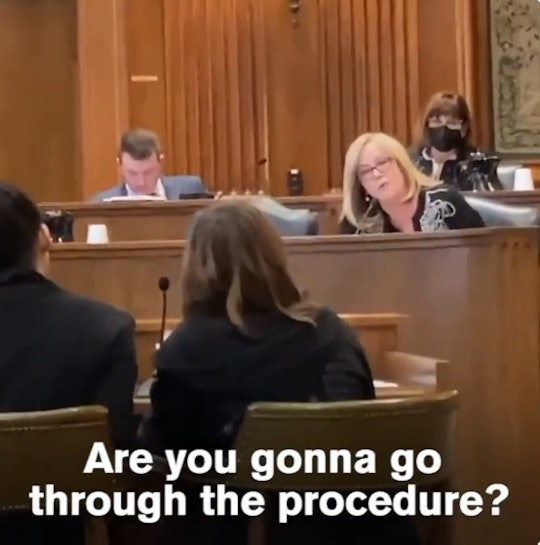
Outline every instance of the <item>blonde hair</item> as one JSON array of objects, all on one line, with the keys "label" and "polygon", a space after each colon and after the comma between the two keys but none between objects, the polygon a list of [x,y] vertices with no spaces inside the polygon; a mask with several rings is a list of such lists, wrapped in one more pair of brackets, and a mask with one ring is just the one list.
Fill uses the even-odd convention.
[{"label": "blonde hair", "polygon": [[183,258],[182,287],[183,315],[187,319],[190,315],[200,312],[207,314],[226,314],[229,320],[241,329],[247,329],[246,314],[250,312],[265,312],[278,311],[294,320],[313,324],[319,309],[305,301],[302,292],[295,284],[289,272],[282,239],[260,210],[247,202],[236,201],[218,204],[204,210],[196,220]]},{"label": "blonde hair", "polygon": [[379,132],[377,133],[365,133],[358,137],[350,146],[345,157],[343,176],[343,193],[342,210],[340,220],[346,219],[351,225],[357,228],[357,232],[362,231],[366,232],[380,230],[382,223],[382,214],[379,206],[375,199],[371,199],[362,185],[358,177],[358,170],[360,157],[366,145],[371,144],[381,148],[395,161],[404,177],[407,190],[402,202],[407,202],[414,198],[423,186],[434,186],[436,182],[418,170],[411,159],[405,147],[395,138],[387,134]]}]

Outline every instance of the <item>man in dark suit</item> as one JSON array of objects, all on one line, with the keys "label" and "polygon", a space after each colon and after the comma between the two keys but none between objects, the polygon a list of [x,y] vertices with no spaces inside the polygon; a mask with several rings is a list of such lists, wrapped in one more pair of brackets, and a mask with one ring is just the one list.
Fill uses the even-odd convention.
[{"label": "man in dark suit", "polygon": [[[137,371],[136,366],[133,319],[127,314],[107,305],[69,293],[48,279],[50,236],[34,203],[22,192],[10,184],[0,183],[0,412],[20,412],[46,410],[92,404],[104,405],[109,411],[113,442],[119,446],[130,446],[135,433],[133,398]],[[13,517],[1,517],[0,522],[0,543],[9,545],[9,541],[3,538],[13,531]],[[48,524],[47,520],[31,519],[31,525],[25,520],[15,526],[19,536],[39,523]]]},{"label": "man in dark suit", "polygon": [[162,176],[162,167],[163,153],[158,136],[153,132],[143,129],[135,129],[125,133],[121,139],[117,158],[122,179],[121,183],[94,196],[91,201],[100,202],[116,198],[153,196],[165,200],[177,200],[182,195],[198,195],[205,194],[206,190],[200,177],[191,175],[167,176]]}]

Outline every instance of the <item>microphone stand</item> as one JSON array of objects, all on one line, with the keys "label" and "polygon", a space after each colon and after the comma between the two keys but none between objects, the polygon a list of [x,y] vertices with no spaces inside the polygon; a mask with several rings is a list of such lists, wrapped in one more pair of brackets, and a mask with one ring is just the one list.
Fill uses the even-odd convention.
[{"label": "microphone stand", "polygon": [[167,307],[167,292],[170,286],[170,281],[168,277],[159,277],[158,287],[162,293],[162,311],[159,346],[160,348],[164,341],[166,323]]},{"label": "microphone stand", "polygon": [[[170,286],[170,281],[168,277],[160,277],[158,283],[159,290],[162,292],[162,308],[161,323],[159,341],[156,345],[156,353],[160,348],[164,341],[165,333],[167,310],[167,293]],[[142,397],[148,397],[150,392],[150,387],[157,375],[156,369],[155,368],[150,379],[144,382],[139,390],[139,395]]]}]

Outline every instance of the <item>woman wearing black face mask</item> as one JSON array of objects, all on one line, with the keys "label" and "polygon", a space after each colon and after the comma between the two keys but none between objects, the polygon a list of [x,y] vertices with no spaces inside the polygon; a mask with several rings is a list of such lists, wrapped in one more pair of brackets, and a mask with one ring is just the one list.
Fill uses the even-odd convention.
[{"label": "woman wearing black face mask", "polygon": [[471,155],[480,151],[470,142],[472,120],[470,110],[464,97],[457,94],[445,92],[439,92],[432,96],[420,123],[419,137],[417,143],[412,150],[411,157],[421,171],[434,179],[462,190],[469,190],[468,182],[460,172],[463,164]]},{"label": "woman wearing black face mask", "polygon": [[464,140],[463,129],[463,124],[461,120],[457,120],[447,116],[439,116],[428,120],[428,132],[430,144],[432,149],[430,150],[432,158],[438,154],[442,156],[443,154],[453,153],[457,150],[462,149]]}]

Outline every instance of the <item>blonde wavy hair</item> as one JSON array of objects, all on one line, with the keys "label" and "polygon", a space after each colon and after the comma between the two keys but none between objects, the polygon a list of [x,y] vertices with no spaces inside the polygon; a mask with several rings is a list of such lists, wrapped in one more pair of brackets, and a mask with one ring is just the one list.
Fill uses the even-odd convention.
[{"label": "blonde wavy hair", "polygon": [[252,312],[265,312],[278,311],[292,319],[314,325],[318,308],[305,300],[304,295],[294,282],[289,272],[282,239],[261,211],[248,202],[230,201],[206,208],[196,219],[184,254],[181,286],[184,320],[197,313],[210,314],[225,314],[231,322],[247,332],[246,315]]},{"label": "blonde wavy hair", "polygon": [[422,187],[437,185],[435,181],[418,170],[411,159],[407,150],[397,139],[385,133],[378,132],[361,134],[350,146],[345,157],[343,176],[343,193],[342,210],[340,220],[346,219],[351,225],[357,228],[357,232],[370,232],[379,231],[382,226],[382,213],[378,202],[370,197],[364,188],[358,176],[359,160],[366,145],[372,144],[384,150],[396,163],[404,177],[406,186],[406,193],[402,202],[407,202],[413,199],[419,192]]}]

